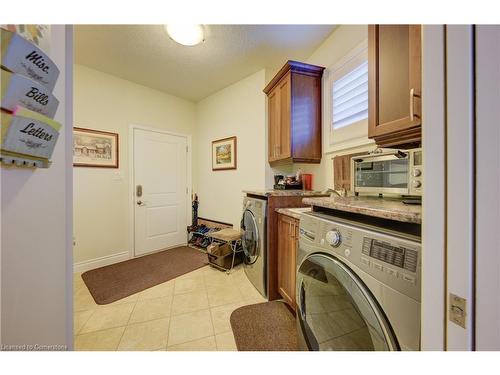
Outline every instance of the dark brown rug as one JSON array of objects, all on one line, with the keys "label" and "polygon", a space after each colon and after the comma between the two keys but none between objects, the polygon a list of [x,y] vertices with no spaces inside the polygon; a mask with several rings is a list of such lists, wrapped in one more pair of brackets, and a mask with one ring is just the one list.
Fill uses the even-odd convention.
[{"label": "dark brown rug", "polygon": [[235,339],[236,345],[239,351],[298,351],[296,325],[294,316],[285,303],[278,301],[269,302],[245,306],[238,308],[231,314],[230,321]]},{"label": "dark brown rug", "polygon": [[108,304],[151,287],[162,283],[199,268],[207,264],[207,255],[193,248],[182,246],[183,247],[174,248],[148,255],[88,271],[82,274],[82,278],[87,286],[96,303],[100,305]]}]

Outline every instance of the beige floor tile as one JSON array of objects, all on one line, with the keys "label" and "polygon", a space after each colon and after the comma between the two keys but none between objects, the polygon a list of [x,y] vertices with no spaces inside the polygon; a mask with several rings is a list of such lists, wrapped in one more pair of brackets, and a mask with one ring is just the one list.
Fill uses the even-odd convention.
[{"label": "beige floor tile", "polygon": [[94,310],[85,310],[87,311],[82,311],[74,312],[74,335],[77,335],[88,320],[91,316],[93,314]]},{"label": "beige floor tile", "polygon": [[169,318],[164,318],[141,323],[128,325],[118,346],[118,350],[156,350],[166,348],[169,328]]},{"label": "beige floor tile", "polygon": [[85,287],[81,289],[74,292],[74,311],[76,312],[96,309],[100,306],[95,303],[95,302],[93,298]]},{"label": "beige floor tile", "polygon": [[200,310],[207,309],[209,306],[208,301],[207,294],[204,290],[200,292],[186,293],[173,296],[172,309],[172,315],[177,315],[195,311]]},{"label": "beige floor tile", "polygon": [[236,345],[232,331],[224,333],[215,336],[217,348],[218,351],[237,351],[237,349]]},{"label": "beige floor tile", "polygon": [[205,283],[206,288],[215,287],[226,287],[234,284],[231,279],[231,275],[227,275],[225,272],[223,272],[217,270],[213,270],[215,271],[205,273],[204,275]]},{"label": "beige floor tile", "polygon": [[183,278],[175,279],[174,294],[179,294],[188,293],[192,292],[205,291],[205,284],[204,279],[202,274],[198,274],[194,276],[189,278]]},{"label": "beige floor tile", "polygon": [[86,285],[81,277],[81,275],[79,272],[78,274],[74,274],[73,281],[73,288],[74,290],[78,290],[82,288],[87,288]]},{"label": "beige floor tile", "polygon": [[135,293],[137,294],[134,294],[116,301],[106,305],[99,305],[102,306],[110,306],[129,303],[136,303],[134,302],[138,301],[139,293]]},{"label": "beige floor tile", "polygon": [[139,293],[139,295],[138,300],[142,300],[155,298],[164,297],[170,295],[172,295],[174,290],[174,280],[171,280],[164,283],[154,286],[143,291]]},{"label": "beige floor tile", "polygon": [[208,309],[180,315],[171,317],[168,344],[170,346],[192,341],[205,337],[214,335],[210,312]]},{"label": "beige floor tile", "polygon": [[242,302],[237,302],[231,304],[214,307],[210,309],[213,323],[214,329],[215,334],[223,333],[232,330],[230,322],[230,317],[233,311],[245,304]]},{"label": "beige floor tile", "polygon": [[237,286],[232,285],[228,285],[216,287],[210,286],[207,283],[207,291],[210,307],[220,306],[222,305],[244,301],[241,295]]},{"label": "beige floor tile", "polygon": [[113,351],[117,349],[119,343],[125,329],[125,327],[120,327],[79,335],[75,336],[74,344],[75,350],[80,351]]},{"label": "beige floor tile", "polygon": [[246,305],[250,305],[255,304],[267,302],[267,298],[266,300],[263,296],[260,295],[249,299],[244,300],[244,304]]},{"label": "beige floor tile", "polygon": [[102,307],[95,310],[95,311],[83,327],[80,333],[86,333],[110,328],[123,326],[127,324],[135,304],[131,303],[129,304],[122,304],[111,306]]},{"label": "beige floor tile", "polygon": [[243,283],[250,283],[243,269],[241,268],[230,273],[229,278],[233,284],[234,283],[240,284]]},{"label": "beige floor tile", "polygon": [[210,336],[204,338],[181,344],[170,346],[167,347],[167,351],[215,351],[217,350],[215,338],[214,336]]},{"label": "beige floor tile", "polygon": [[237,286],[243,300],[257,300],[262,299],[266,300],[264,298],[256,288],[251,283],[245,284],[247,283],[238,285]]},{"label": "beige floor tile", "polygon": [[129,321],[129,324],[141,322],[167,317],[171,315],[172,296],[167,296],[154,299],[150,299],[137,302],[135,306]]},{"label": "beige floor tile", "polygon": [[190,272],[177,277],[175,280],[180,280],[190,278],[202,277],[205,271],[205,268],[208,266],[203,266],[205,267],[202,267]]}]

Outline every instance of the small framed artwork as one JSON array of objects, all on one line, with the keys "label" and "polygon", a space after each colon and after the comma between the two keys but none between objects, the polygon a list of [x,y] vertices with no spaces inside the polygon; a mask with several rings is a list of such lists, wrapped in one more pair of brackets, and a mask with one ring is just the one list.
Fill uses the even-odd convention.
[{"label": "small framed artwork", "polygon": [[117,133],[108,132],[76,127],[73,127],[73,133],[74,137],[73,142],[73,166],[78,167],[119,168],[119,137]]},{"label": "small framed artwork", "polygon": [[226,138],[214,141],[212,141],[212,171],[223,170],[229,170],[237,168],[237,140],[236,135],[232,137]]}]

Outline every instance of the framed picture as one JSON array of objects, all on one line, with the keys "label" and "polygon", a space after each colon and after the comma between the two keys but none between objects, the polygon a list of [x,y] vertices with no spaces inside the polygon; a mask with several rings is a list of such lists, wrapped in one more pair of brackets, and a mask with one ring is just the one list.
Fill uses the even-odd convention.
[{"label": "framed picture", "polygon": [[74,127],[73,132],[74,137],[73,142],[73,166],[78,167],[119,168],[119,137],[117,133],[108,132],[82,128]]},{"label": "framed picture", "polygon": [[237,140],[236,135],[232,137],[226,138],[218,140],[212,142],[212,171],[221,170],[229,170],[237,168]]}]

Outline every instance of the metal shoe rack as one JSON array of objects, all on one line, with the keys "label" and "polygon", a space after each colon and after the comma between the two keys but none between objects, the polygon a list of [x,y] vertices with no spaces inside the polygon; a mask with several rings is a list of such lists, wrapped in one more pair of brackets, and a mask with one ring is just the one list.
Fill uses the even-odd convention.
[{"label": "metal shoe rack", "polygon": [[[223,245],[227,244],[231,248],[232,252],[224,255],[220,255],[208,254],[209,261],[210,265],[215,267],[230,274],[235,265],[235,260],[237,255],[243,252],[242,244],[241,239],[241,232],[233,229],[226,228],[219,231],[208,234],[212,241]],[[224,259],[229,256],[232,256],[230,268],[223,265],[225,264]]]}]

